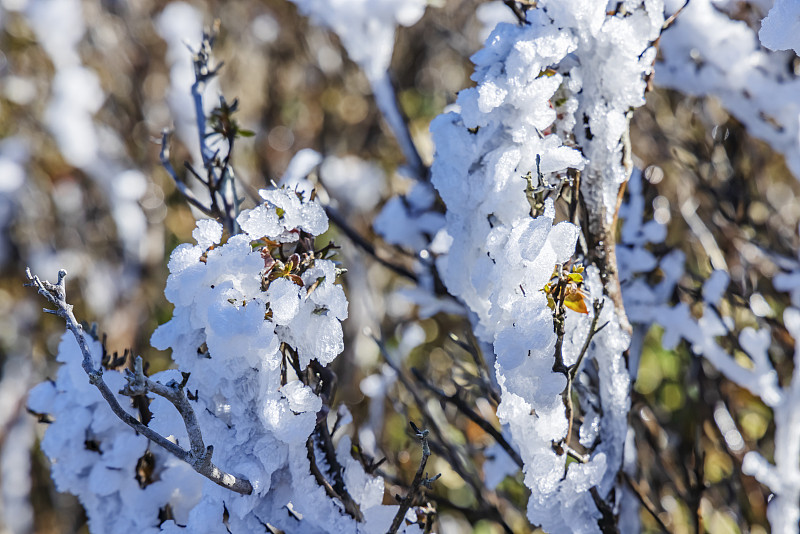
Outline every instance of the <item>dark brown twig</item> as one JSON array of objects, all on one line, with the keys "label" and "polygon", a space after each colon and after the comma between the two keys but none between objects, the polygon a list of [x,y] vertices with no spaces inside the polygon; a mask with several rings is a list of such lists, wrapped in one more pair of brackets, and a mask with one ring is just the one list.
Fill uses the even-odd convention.
[{"label": "dark brown twig", "polygon": [[309,461],[311,473],[315,478],[318,484],[324,488],[328,496],[341,502],[344,506],[346,512],[358,521],[363,521],[363,515],[357,503],[351,498],[345,498],[329,483],[319,468],[316,461],[316,454],[314,449],[313,434],[306,442],[307,456]]},{"label": "dark brown twig", "polygon": [[525,12],[520,6],[516,0],[503,0],[504,4],[511,9],[514,14],[517,18],[520,24],[528,24],[526,17]]},{"label": "dark brown twig", "polygon": [[388,353],[384,344],[379,338],[372,337],[388,365],[394,370],[402,384],[411,395],[425,420],[430,427],[436,439],[441,446],[441,453],[459,476],[471,487],[477,499],[481,498],[481,484],[478,477],[468,472],[467,467],[462,460],[458,452],[448,443],[444,439],[444,434],[437,424],[427,407],[425,401],[413,384]]},{"label": "dark brown twig", "polygon": [[[321,417],[318,421],[314,435],[327,463],[329,472],[333,480],[333,487],[339,499],[344,505],[345,511],[358,521],[363,521],[363,515],[358,504],[349,493],[343,478],[343,468],[337,457],[332,438],[327,423],[327,417]],[[310,364],[312,371],[318,375],[321,386],[318,393],[323,402],[323,409],[322,414],[327,414],[335,393],[337,377],[333,371],[314,360]]]},{"label": "dark brown twig", "polygon": [[567,385],[564,400],[566,408],[566,415],[568,423],[568,428],[566,436],[566,446],[569,447],[573,426],[573,414],[574,408],[572,400],[572,392],[573,384],[583,360],[588,351],[592,340],[595,335],[606,326],[607,323],[598,328],[596,327],[605,302],[600,299],[593,300],[593,308],[594,314],[589,331],[575,364],[569,368],[567,375]]},{"label": "dark brown twig", "polygon": [[555,294],[558,299],[554,314],[554,324],[555,332],[557,337],[554,354],[554,363],[552,368],[553,372],[561,373],[567,376],[569,369],[563,364],[563,341],[565,333],[565,320],[566,311],[565,304],[567,279],[560,271],[559,278],[555,291]]},{"label": "dark brown twig", "polygon": [[393,263],[379,256],[374,246],[370,243],[346,222],[346,221],[336,209],[328,205],[325,210],[330,220],[355,244],[371,256],[379,263],[398,274],[416,283],[418,282],[418,277],[414,273],[399,265]]},{"label": "dark brown twig", "polygon": [[411,371],[417,381],[441,400],[451,403],[460,411],[494,439],[506,452],[521,469],[524,465],[519,455],[502,435],[494,426],[479,415],[457,394],[453,395],[448,395],[428,382],[422,375],[418,369],[412,368]]},{"label": "dark brown twig", "polygon": [[216,216],[212,208],[203,204],[177,175],[170,161],[170,149],[169,140],[171,132],[165,129],[162,133],[162,137],[160,155],[160,160],[162,165],[172,179],[180,194],[192,205],[202,212],[210,217]]},{"label": "dark brown twig", "polygon": [[431,430],[437,439],[429,443],[430,447],[447,461],[458,476],[468,484],[472,490],[477,501],[492,510],[491,514],[507,533],[512,531],[505,523],[500,512],[494,503],[498,496],[485,488],[477,475],[469,472],[468,467],[463,461],[459,452],[451,443],[445,441],[443,432],[437,425],[424,400],[417,389],[388,353],[384,344],[381,340],[373,336],[375,342],[388,365],[395,371],[401,383],[412,396],[420,412],[430,426]]},{"label": "dark brown twig", "polygon": [[629,474],[622,472],[624,479],[635,495],[641,504],[654,519],[662,530],[663,532],[670,533],[670,531],[661,519],[658,514],[653,503],[648,496],[644,494],[639,485]]},{"label": "dark brown twig", "polygon": [[422,455],[420,463],[410,488],[406,496],[400,500],[400,507],[387,533],[392,534],[396,533],[400,527],[405,516],[423,486],[430,489],[432,485],[442,474],[437,474],[429,479],[424,471],[429,457],[431,453],[427,438],[429,430],[420,430],[413,422],[409,422],[417,438],[420,439],[422,446]]}]

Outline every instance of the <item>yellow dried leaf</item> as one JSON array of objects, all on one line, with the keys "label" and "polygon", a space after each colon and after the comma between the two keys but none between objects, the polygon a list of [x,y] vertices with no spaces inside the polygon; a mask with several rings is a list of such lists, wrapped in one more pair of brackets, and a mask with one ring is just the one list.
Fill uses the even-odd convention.
[{"label": "yellow dried leaf", "polygon": [[588,314],[588,309],[586,305],[585,301],[583,297],[578,291],[567,294],[564,300],[564,305],[568,308],[574,311],[579,313]]}]

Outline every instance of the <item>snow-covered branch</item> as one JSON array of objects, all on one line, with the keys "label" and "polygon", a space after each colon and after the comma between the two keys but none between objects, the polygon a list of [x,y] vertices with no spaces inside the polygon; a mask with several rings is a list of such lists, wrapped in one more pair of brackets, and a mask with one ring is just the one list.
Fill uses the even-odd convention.
[{"label": "snow-covered branch", "polygon": [[191,450],[187,451],[133,417],[124,410],[103,378],[103,371],[101,367],[95,367],[92,354],[87,344],[83,327],[79,324],[72,311],[73,306],[66,301],[66,270],[59,271],[57,283],[53,284],[34,275],[28,270],[26,274],[30,284],[56,308],[43,310],[62,318],[78,343],[83,356],[82,365],[90,383],[96,387],[117,417],[137,432],[143,435],[189,465],[197,472],[217,484],[232,491],[243,494],[250,494],[253,489],[249,481],[221,470],[211,462],[213,447],[206,448],[193,410],[181,388],[174,381],[166,386],[143,376],[140,357],[137,361],[137,373],[129,382],[127,387],[121,393],[128,396],[143,395],[150,391],[169,400],[179,412],[184,420],[191,442]]},{"label": "snow-covered branch", "polygon": [[[483,49],[474,55],[476,87],[460,92],[456,111],[436,118],[432,126],[437,149],[431,179],[447,206],[448,253],[436,262],[447,288],[474,312],[477,336],[495,347],[497,379],[503,393],[497,416],[508,426],[524,463],[525,482],[532,492],[528,507],[528,519],[552,533],[596,526],[602,515],[588,489],[596,486],[602,499],[608,498],[621,465],[627,422],[629,380],[623,353],[628,347],[627,321],[619,294],[613,246],[613,230],[620,194],[632,168],[627,140],[629,110],[644,103],[645,79],[656,53],[649,44],[658,37],[664,17],[659,4],[625,4],[621,11],[606,15],[604,3],[541,2],[538,9],[528,11],[526,25],[499,24]],[[555,271],[572,258],[579,229],[567,222],[556,225],[553,198],[564,187],[571,187],[585,209],[584,230],[587,240],[586,299],[598,301],[597,318],[592,311],[579,318],[571,310],[556,326],[542,290]],[[581,435],[581,445],[592,452],[587,462],[566,467],[566,450],[554,450],[553,443],[569,442],[572,416],[566,417],[562,393],[570,390],[563,368],[585,357],[597,360],[597,373],[586,368],[581,403],[587,415]],[[574,190],[576,171],[580,171],[580,193]],[[597,321],[605,327],[595,336]]]}]

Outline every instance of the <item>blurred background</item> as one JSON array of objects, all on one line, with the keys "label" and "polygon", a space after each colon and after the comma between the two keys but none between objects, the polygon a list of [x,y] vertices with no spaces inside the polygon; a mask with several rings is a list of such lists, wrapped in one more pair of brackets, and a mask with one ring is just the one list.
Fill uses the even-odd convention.
[{"label": "blurred background", "polygon": [[[170,366],[169,355],[150,348],[149,338],[155,327],[169,319],[172,308],[163,296],[169,253],[177,244],[190,241],[196,218],[159,162],[161,131],[174,128],[171,159],[181,178],[187,174],[181,162],[196,158],[197,136],[189,87],[193,80],[190,47],[199,45],[201,28],[220,18],[220,34],[213,54],[225,66],[206,94],[212,105],[217,93],[239,100],[238,123],[256,135],[238,140],[233,161],[251,207],[253,191],[281,181],[294,154],[310,147],[325,157],[314,178],[325,201],[342,213],[349,226],[376,246],[380,256],[410,268],[414,260],[412,252],[379,241],[371,223],[387,199],[409,190],[412,182],[402,173],[403,155],[376,107],[367,78],[348,58],[335,34],[311,24],[286,0],[248,0],[196,2],[41,0],[0,0],[0,477],[0,534],[87,532],[82,507],[72,496],[59,493],[50,480],[48,460],[37,449],[46,425],[24,409],[28,388],[56,374],[55,353],[64,323],[41,312],[43,301],[23,285],[25,268],[52,280],[60,267],[68,270],[68,294],[79,319],[97,323],[110,351],[140,353],[154,371]],[[351,305],[344,352],[333,364],[340,383],[336,402],[347,404],[354,417],[349,429],[364,455],[387,459],[378,471],[387,477],[386,503],[410,481],[418,464],[419,445],[408,432],[407,420],[434,420],[441,431],[428,471],[442,474],[430,496],[439,512],[439,532],[503,532],[496,514],[515,532],[529,532],[524,512],[528,496],[520,475],[505,478],[496,489],[486,493],[481,465],[491,456],[492,437],[450,403],[418,384],[412,367],[448,396],[460,389],[471,406],[496,428],[495,401],[481,385],[487,377],[465,318],[424,308],[412,296],[413,284],[372,260],[334,224],[323,238],[341,246],[338,259],[349,272],[342,279]],[[735,284],[725,311],[743,326],[780,317],[789,300],[771,286],[772,277],[797,257],[800,188],[779,154],[749,135],[718,101],[655,88],[634,116],[632,138],[638,166],[643,169],[647,215],[669,226],[667,241],[652,250],[657,256],[676,246],[687,254],[687,273],[673,298],[690,302],[715,263],[724,262]],[[727,382],[685,348],[662,350],[658,328],[647,332],[631,415],[642,465],[640,493],[671,532],[767,532],[765,488],[740,472],[745,450],[771,450],[772,414],[757,398]],[[516,20],[503,2],[432,1],[419,24],[399,30],[390,71],[414,141],[427,165],[434,154],[427,125],[470,84],[470,59],[496,22]],[[791,377],[791,339],[777,327],[773,361]],[[399,372],[386,365],[378,348],[363,331],[381,332],[389,352],[404,364]],[[724,413],[737,425],[743,440],[737,450],[724,440],[719,429]],[[661,531],[651,512],[641,511],[645,531]],[[711,234],[715,247],[697,236]]]}]

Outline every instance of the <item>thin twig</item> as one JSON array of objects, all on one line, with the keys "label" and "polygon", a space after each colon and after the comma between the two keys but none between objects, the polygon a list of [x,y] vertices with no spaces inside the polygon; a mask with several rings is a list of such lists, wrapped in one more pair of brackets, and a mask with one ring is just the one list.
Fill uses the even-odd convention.
[{"label": "thin twig", "polygon": [[451,396],[446,394],[441,390],[437,388],[426,380],[418,369],[412,367],[411,371],[416,380],[440,399],[449,402],[487,433],[501,446],[521,469],[524,463],[519,455],[502,435],[494,426],[479,415],[457,394]]},{"label": "thin twig", "polygon": [[179,179],[170,161],[170,151],[169,138],[171,134],[170,130],[165,129],[162,133],[161,149],[160,154],[160,160],[162,165],[172,179],[180,194],[192,205],[208,216],[214,217],[215,215],[212,209],[202,203],[186,185],[186,184]]},{"label": "thin twig", "polygon": [[437,504],[437,509],[447,509],[456,511],[464,516],[472,525],[482,520],[488,520],[498,523],[506,534],[514,534],[514,532],[506,522],[503,517],[496,508],[490,507],[483,507],[474,509],[459,505],[444,496],[436,494],[432,494],[428,497]]},{"label": "thin twig", "polygon": [[453,450],[449,443],[444,440],[444,434],[437,424],[427,407],[425,401],[411,382],[388,353],[384,344],[380,339],[373,337],[373,339],[378,346],[380,351],[388,365],[394,370],[398,378],[406,389],[412,396],[422,415],[432,430],[436,439],[442,446],[442,453],[458,475],[469,484],[475,495],[476,499],[482,499],[481,484],[476,476],[472,476],[467,471],[467,467],[462,461],[457,451]]},{"label": "thin twig", "polygon": [[453,469],[471,488],[477,501],[485,504],[494,510],[494,516],[502,519],[497,520],[506,531],[511,531],[503,521],[502,516],[494,502],[497,497],[496,493],[488,492],[477,476],[469,473],[467,465],[462,461],[458,451],[454,450],[453,446],[444,440],[444,434],[437,424],[420,394],[408,378],[389,354],[383,342],[373,335],[372,340],[378,345],[380,351],[388,365],[393,369],[401,383],[412,396],[420,412],[428,423],[437,440],[430,443],[431,447],[448,462]]},{"label": "thin twig", "polygon": [[379,256],[374,246],[351,227],[336,209],[326,204],[325,210],[329,218],[336,226],[340,228],[349,239],[368,254],[374,258],[377,262],[398,274],[407,278],[415,283],[418,283],[418,277],[412,272],[401,266],[384,259]]},{"label": "thin twig", "polygon": [[568,428],[566,436],[566,446],[569,447],[573,426],[573,412],[574,408],[572,400],[572,392],[573,384],[583,360],[588,351],[592,340],[594,336],[607,325],[607,323],[597,328],[599,317],[604,305],[604,301],[596,298],[593,302],[593,308],[594,314],[589,331],[575,364],[569,370],[567,374],[567,384],[564,401],[566,408],[566,415],[568,422]]},{"label": "thin twig", "polygon": [[[317,437],[317,442],[322,452],[330,474],[333,480],[333,486],[338,498],[343,504],[346,512],[358,521],[363,521],[364,517],[358,504],[348,492],[343,476],[344,470],[337,457],[332,438],[327,423],[327,417],[321,417],[318,422],[313,435]],[[327,409],[332,403],[335,392],[337,378],[334,372],[316,361],[312,361],[310,365],[312,371],[318,375],[321,385],[318,395],[323,401],[323,413],[327,415]],[[311,457],[311,462],[315,464],[315,458]],[[313,437],[309,437],[309,443]]]},{"label": "thin twig", "polygon": [[203,163],[207,170],[211,169],[216,153],[208,146],[206,132],[206,119],[203,101],[203,94],[207,82],[215,77],[222,65],[222,62],[215,67],[210,67],[211,52],[220,22],[217,20],[211,30],[203,32],[203,38],[199,49],[193,53],[193,61],[195,76],[195,80],[191,87],[191,92],[194,104],[200,150]]},{"label": "thin twig", "polygon": [[137,365],[137,372],[128,375],[128,386],[123,394],[143,394],[149,391],[164,397],[174,404],[184,420],[191,444],[189,452],[148,427],[133,417],[124,410],[104,380],[102,367],[96,368],[82,328],[72,312],[73,306],[67,303],[65,284],[66,271],[62,269],[58,274],[58,281],[56,285],[31,274],[30,269],[26,269],[27,285],[33,287],[53,305],[55,309],[44,308],[44,311],[58,316],[65,320],[67,328],[73,333],[83,355],[82,367],[88,376],[91,384],[98,388],[101,394],[117,417],[137,432],[143,435],[189,465],[197,472],[219,485],[237,493],[248,495],[252,493],[252,484],[246,479],[237,477],[221,470],[211,462],[213,446],[205,447],[203,441],[200,429],[193,411],[180,386],[172,382],[167,385],[152,381],[143,376],[140,358]]},{"label": "thin twig", "polygon": [[597,324],[601,312],[604,306],[604,301],[596,298],[593,302],[593,310],[594,314],[588,335],[587,336],[575,364],[570,369],[569,376],[573,381],[576,376],[580,366],[587,352],[593,337],[609,324],[607,322],[599,328],[597,328]]},{"label": "thin twig", "polygon": [[210,185],[206,178],[203,178],[194,168],[192,164],[187,161],[184,161],[184,168],[188,171],[200,182],[207,187]]},{"label": "thin twig", "polygon": [[[232,200],[226,193],[225,188],[227,181],[234,181],[230,161],[234,146],[235,131],[226,136],[228,148],[225,158],[220,162],[219,151],[212,149],[208,141],[211,134],[207,131],[207,122],[203,97],[207,83],[215,77],[223,65],[223,61],[211,67],[211,54],[214,42],[219,30],[219,20],[215,20],[211,30],[204,31],[201,45],[196,51],[192,49],[195,80],[191,87],[191,93],[194,105],[200,153],[207,178],[202,178],[191,166],[186,165],[193,175],[205,185],[209,192],[211,205],[210,209],[211,215],[220,219],[232,236],[238,231],[236,219],[237,201],[235,194],[235,186],[231,186]],[[228,110],[224,97],[220,96],[220,109]]]},{"label": "thin twig", "polygon": [[648,496],[643,493],[639,485],[628,473],[622,472],[624,479],[644,508],[655,520],[663,532],[670,534],[670,531],[661,519],[658,514],[653,503]]},{"label": "thin twig", "polygon": [[691,372],[696,375],[692,381],[698,385],[698,392],[697,399],[691,403],[695,405],[694,434],[692,457],[693,465],[692,473],[693,477],[689,478],[691,485],[691,500],[686,503],[691,505],[693,512],[693,521],[696,532],[703,532],[703,522],[700,508],[705,487],[704,481],[705,477],[704,471],[705,459],[703,444],[703,439],[705,422],[710,422],[711,416],[707,410],[708,406],[705,402],[704,375],[702,363],[699,358],[692,358]]},{"label": "thin twig", "polygon": [[342,501],[340,496],[333,487],[326,479],[320,470],[316,462],[316,456],[312,436],[309,436],[306,442],[307,454],[312,475],[314,476],[318,484],[323,487],[330,498]]},{"label": "thin twig", "polygon": [[563,362],[563,341],[565,333],[565,329],[566,309],[564,304],[566,296],[566,292],[567,278],[560,271],[559,278],[555,291],[555,294],[558,298],[554,315],[554,324],[555,332],[557,336],[554,353],[554,363],[552,369],[553,371],[567,375],[568,369]]},{"label": "thin twig", "polygon": [[643,398],[641,403],[634,412],[638,415],[637,419],[647,432],[637,433],[649,446],[653,453],[653,457],[660,471],[668,474],[669,480],[677,495],[683,500],[689,502],[689,489],[690,483],[684,468],[683,458],[679,458],[674,448],[666,446],[668,442],[667,432],[658,421],[656,415]]},{"label": "thin twig", "polygon": [[577,170],[569,169],[569,172],[574,175],[572,185],[571,192],[572,194],[570,202],[570,221],[577,226],[579,226],[579,201],[581,177],[581,171]]},{"label": "thin twig", "polygon": [[[324,488],[328,496],[341,502],[344,507],[346,512],[357,521],[364,522],[364,517],[359,506],[352,497],[348,494],[341,481],[341,473],[339,476],[339,481],[334,483],[338,486],[341,483],[340,492],[331,484],[328,481],[317,465],[313,437],[313,435],[306,440],[307,456],[309,461],[311,473],[315,478],[318,484]],[[327,454],[325,458],[329,461]]]},{"label": "thin twig", "polygon": [[690,0],[686,0],[682,6],[678,10],[665,20],[662,26],[661,31],[662,33],[670,27],[675,21],[677,17],[689,4]]},{"label": "thin twig", "polygon": [[520,23],[525,25],[529,24],[526,17],[525,12],[519,5],[516,0],[503,0],[504,4],[511,9],[514,14],[517,18]]},{"label": "thin twig", "polygon": [[420,463],[410,488],[406,496],[400,500],[400,507],[387,533],[392,534],[396,533],[400,527],[405,516],[411,506],[422,486],[431,488],[433,483],[442,475],[438,474],[431,478],[427,478],[427,473],[424,472],[430,453],[430,449],[427,438],[429,430],[420,430],[412,421],[410,424],[415,433],[416,437],[421,440],[422,448],[422,455]]},{"label": "thin twig", "polygon": [[[231,159],[234,149],[236,136],[236,132],[231,130],[226,138],[228,145],[227,153],[221,165],[219,189],[227,221],[230,221],[231,225],[230,230],[232,234],[236,233],[236,224],[235,210],[234,206],[238,203],[235,195],[235,188],[231,186],[231,192],[233,197],[230,201],[224,190],[228,183],[233,184],[234,180],[231,165],[230,167]],[[227,105],[223,96],[220,94],[220,108]]]}]

